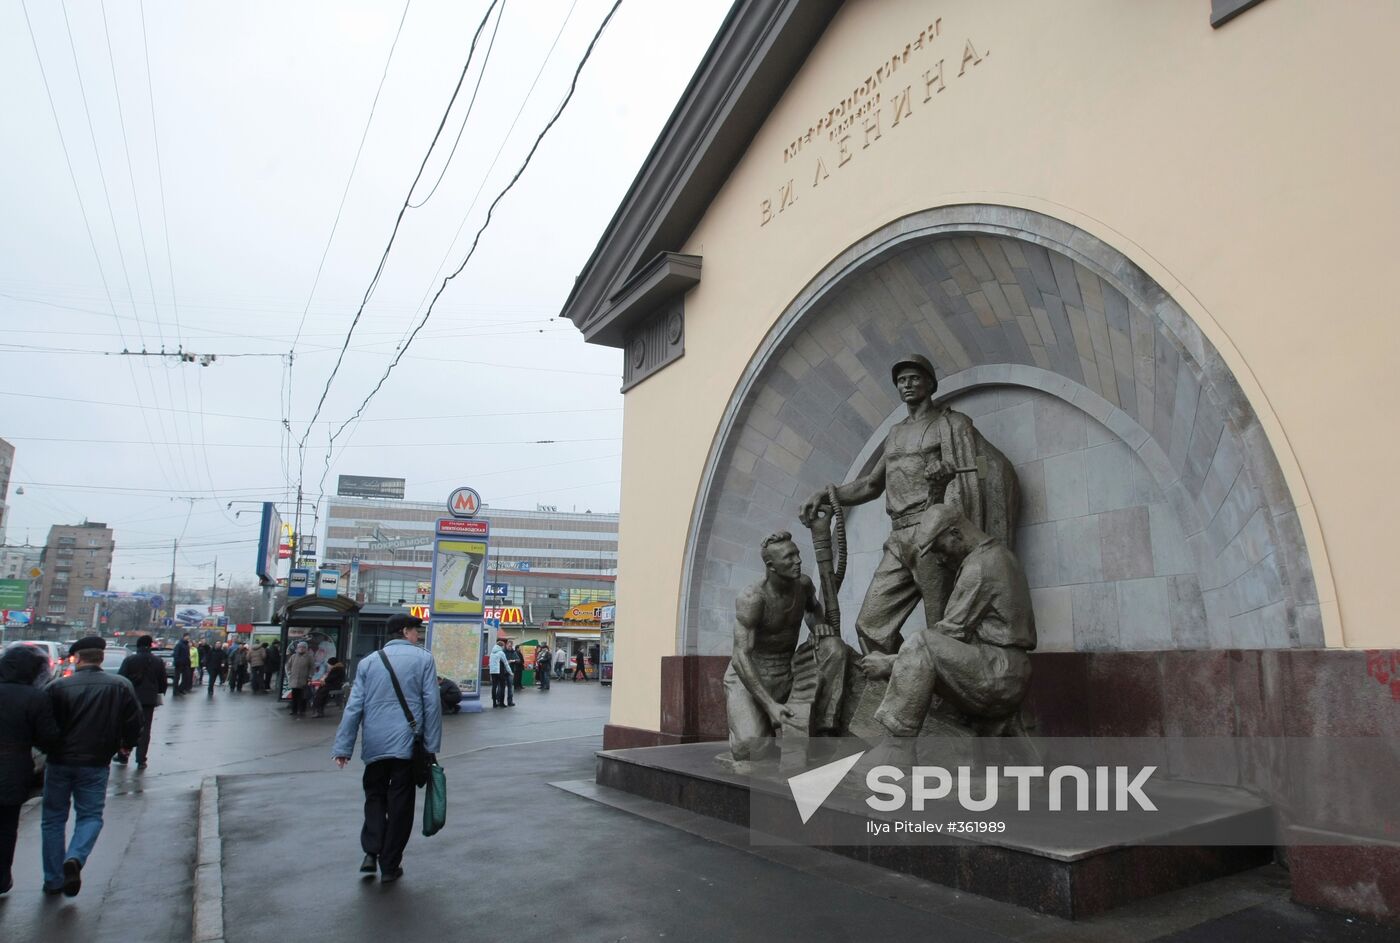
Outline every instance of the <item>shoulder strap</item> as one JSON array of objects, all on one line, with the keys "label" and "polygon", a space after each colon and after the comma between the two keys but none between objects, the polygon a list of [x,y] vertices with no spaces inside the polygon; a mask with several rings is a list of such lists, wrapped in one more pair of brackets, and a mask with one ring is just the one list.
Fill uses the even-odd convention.
[{"label": "shoulder strap", "polygon": [[400,685],[392,666],[382,648],[377,652],[388,673],[396,695],[412,732],[416,735],[417,731],[416,722],[408,706]]}]

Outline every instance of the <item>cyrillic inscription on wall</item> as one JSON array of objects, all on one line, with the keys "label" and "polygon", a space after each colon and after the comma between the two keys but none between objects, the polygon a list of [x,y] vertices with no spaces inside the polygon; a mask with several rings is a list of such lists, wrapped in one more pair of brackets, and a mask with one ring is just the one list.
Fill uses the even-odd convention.
[{"label": "cyrillic inscription on wall", "polygon": [[990,55],[991,50],[966,37],[954,42],[945,36],[941,18],[936,18],[914,35],[783,148],[783,161],[787,176],[774,187],[773,195],[759,201],[759,227],[765,227],[796,206],[804,192],[834,184],[844,169],[858,160],[861,153],[895,136],[912,121],[928,119],[921,113],[935,107],[942,96],[974,73]]}]

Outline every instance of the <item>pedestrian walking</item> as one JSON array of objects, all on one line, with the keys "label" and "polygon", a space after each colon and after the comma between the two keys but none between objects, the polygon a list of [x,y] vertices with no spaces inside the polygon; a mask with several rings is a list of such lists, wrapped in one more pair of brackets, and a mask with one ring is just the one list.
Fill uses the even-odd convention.
[{"label": "pedestrian walking", "polygon": [[267,658],[267,644],[250,644],[247,656],[247,661],[251,674],[252,691],[256,693],[266,689],[266,683],[264,675]]},{"label": "pedestrian walking", "polygon": [[234,644],[231,650],[229,658],[229,687],[231,692],[241,692],[246,681],[248,672],[249,646]]},{"label": "pedestrian walking", "polygon": [[222,683],[225,668],[226,650],[220,645],[210,645],[201,656],[201,665],[207,677],[207,695],[212,697],[216,683]]},{"label": "pedestrian walking", "polygon": [[281,691],[280,672],[282,665],[282,654],[279,642],[274,642],[267,652],[265,668],[266,689],[271,690],[280,697]]},{"label": "pedestrian walking", "polygon": [[173,663],[175,671],[175,695],[183,695],[191,691],[193,672],[193,656],[189,633],[184,633],[173,649]]},{"label": "pedestrian walking", "polygon": [[506,652],[511,666],[513,690],[518,691],[523,689],[523,676],[525,669],[525,661],[523,653],[513,640],[506,640]]},{"label": "pedestrian walking", "polygon": [[29,796],[34,779],[33,748],[48,754],[56,749],[60,741],[60,734],[47,693],[39,686],[48,674],[48,660],[37,648],[17,644],[0,655],[0,895],[13,887],[12,867],[21,808]]},{"label": "pedestrian walking", "polygon": [[547,643],[542,643],[536,652],[535,665],[536,680],[542,691],[548,691],[550,687],[550,673],[552,669],[552,653]]},{"label": "pedestrian walking", "polygon": [[331,693],[341,690],[346,679],[346,670],[344,664],[337,658],[333,656],[327,660],[328,670],[320,686],[316,691],[313,701],[313,717],[320,717],[324,716],[325,707]]},{"label": "pedestrian walking", "polygon": [[192,663],[195,674],[195,683],[203,686],[208,667],[210,647],[207,639],[197,643],[192,653]]},{"label": "pedestrian walking", "polygon": [[586,668],[587,661],[584,648],[580,648],[577,652],[575,664],[575,669],[572,681],[579,681],[579,676],[582,675],[584,682],[589,680]]},{"label": "pedestrian walking", "polygon": [[568,659],[567,647],[561,644],[555,652],[554,657],[554,676],[556,680],[563,680],[567,665]]},{"label": "pedestrian walking", "polygon": [[[365,796],[361,873],[372,874],[378,869],[381,882],[395,882],[403,875],[402,857],[412,830],[414,811],[414,768],[415,739],[421,739],[422,749],[435,756],[441,745],[442,716],[436,664],[431,654],[418,646],[423,620],[412,615],[394,614],[386,622],[391,637],[377,655],[362,658],[337,734],[331,756],[342,770],[352,757],[357,733],[362,736],[361,756],[365,766],[362,782]],[[405,716],[405,709],[413,716],[412,726]]]},{"label": "pedestrian walking", "polygon": [[490,654],[489,671],[491,677],[493,708],[500,707],[513,706],[512,682],[513,677],[508,657],[499,640],[493,647]]},{"label": "pedestrian walking", "polygon": [[[137,651],[124,659],[118,673],[132,684],[142,711],[142,730],[135,749],[137,769],[147,768],[152,727],[155,710],[162,702],[162,697],[167,687],[166,673],[163,661],[152,653],[153,638],[149,635],[143,635],[137,639]],[[119,753],[113,758],[124,766],[128,761],[127,757]]]},{"label": "pedestrian walking", "polygon": [[296,717],[304,716],[307,708],[307,700],[308,688],[314,663],[308,644],[304,641],[298,641],[294,653],[287,658],[285,668],[287,680],[291,695],[291,716]]},{"label": "pedestrian walking", "polygon": [[[76,641],[69,650],[78,663],[73,674],[52,683],[47,689],[62,740],[49,757],[45,772],[41,821],[43,892],[76,897],[81,887],[81,871],[101,832],[111,758],[118,753],[128,754],[141,738],[142,711],[134,690],[128,679],[102,671],[104,639],[91,636]],[[72,839],[65,842],[70,807],[76,812]]]}]

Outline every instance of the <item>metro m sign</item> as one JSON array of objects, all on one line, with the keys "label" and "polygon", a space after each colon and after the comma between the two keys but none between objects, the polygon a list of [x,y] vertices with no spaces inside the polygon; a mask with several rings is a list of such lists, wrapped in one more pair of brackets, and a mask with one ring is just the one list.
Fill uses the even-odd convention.
[{"label": "metro m sign", "polygon": [[479,495],[474,489],[463,486],[453,491],[448,498],[447,507],[451,516],[459,518],[471,518],[476,516],[481,506],[481,500]]}]

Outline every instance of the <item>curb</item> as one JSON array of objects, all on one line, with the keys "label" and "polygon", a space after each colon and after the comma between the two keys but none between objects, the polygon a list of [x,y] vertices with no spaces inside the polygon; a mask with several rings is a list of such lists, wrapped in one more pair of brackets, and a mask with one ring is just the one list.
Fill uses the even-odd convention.
[{"label": "curb", "polygon": [[224,943],[223,906],[222,851],[219,823],[219,791],[216,777],[206,777],[201,784],[198,819],[197,856],[194,880],[194,903],[192,937],[193,943]]}]

